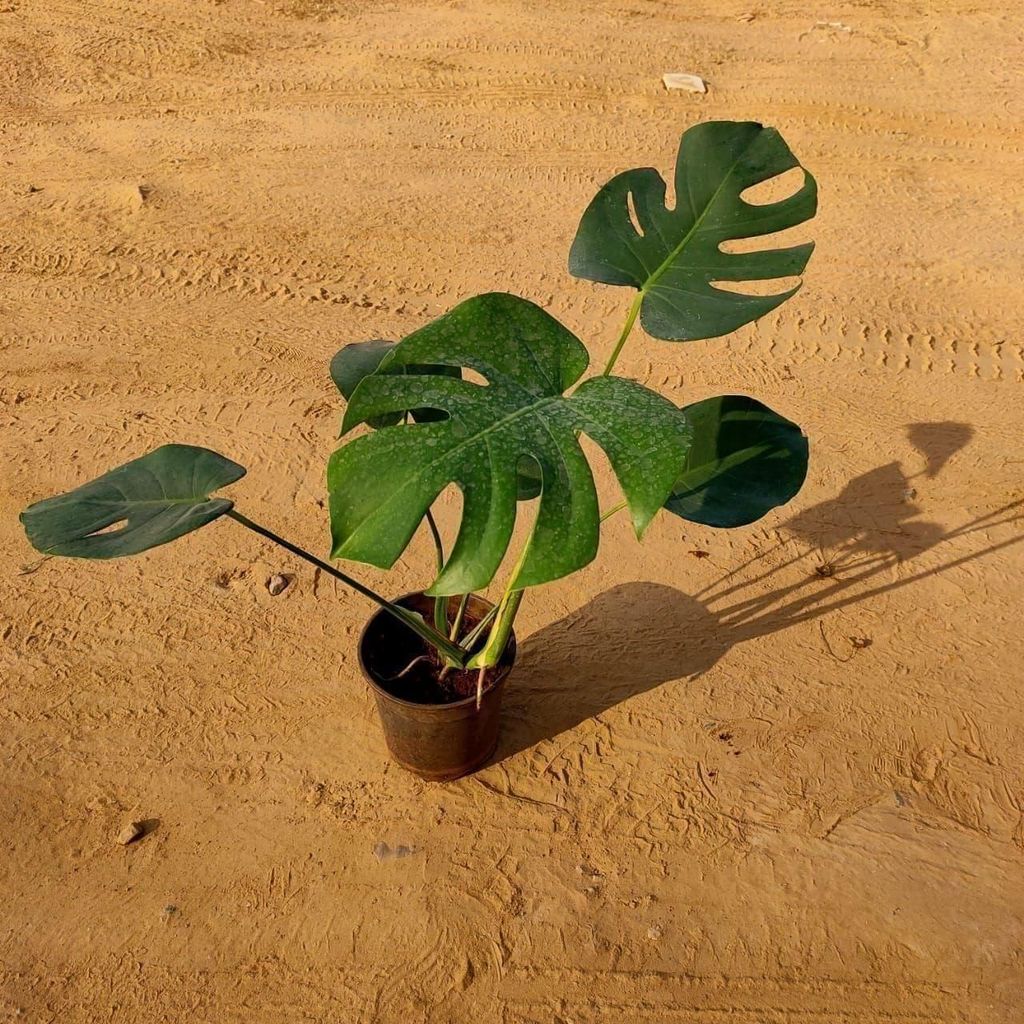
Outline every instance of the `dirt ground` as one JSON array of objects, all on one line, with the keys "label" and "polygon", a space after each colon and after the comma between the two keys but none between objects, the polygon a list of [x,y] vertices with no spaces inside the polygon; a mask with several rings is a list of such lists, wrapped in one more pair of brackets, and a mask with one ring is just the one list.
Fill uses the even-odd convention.
[{"label": "dirt ground", "polygon": [[[0,1020],[577,1024],[1020,1022],[1024,1017],[1024,643],[1021,620],[1024,319],[1021,310],[1024,19],[1010,2],[753,2],[408,0],[8,0],[0,5],[0,552]],[[599,185],[627,166],[670,167],[681,130],[707,118],[757,119],[778,127],[821,184],[817,247],[803,290],[777,313],[725,340],[673,346],[634,335],[618,367],[684,403],[727,390],[751,393],[804,425],[813,443],[810,478],[799,499],[750,529],[716,533],[661,516],[641,546],[624,518],[609,520],[596,564],[527,598],[499,760],[475,777],[439,787],[391,767],[352,646],[370,607],[228,521],[139,559],[103,564],[53,560],[37,567],[15,518],[23,507],[168,440],[210,445],[250,467],[233,492],[242,511],[321,553],[328,548],[323,472],[341,416],[326,363],[347,341],[402,335],[472,294],[500,287],[543,303],[605,358],[632,294],[570,279],[564,265],[578,217]],[[423,536],[393,573],[364,572],[371,585],[399,594],[428,580],[432,551]],[[663,91],[663,72],[696,71],[711,83],[707,96]],[[147,836],[125,849],[112,838],[132,818],[147,821]],[[264,587],[272,572],[295,573],[294,585],[276,599]]]}]

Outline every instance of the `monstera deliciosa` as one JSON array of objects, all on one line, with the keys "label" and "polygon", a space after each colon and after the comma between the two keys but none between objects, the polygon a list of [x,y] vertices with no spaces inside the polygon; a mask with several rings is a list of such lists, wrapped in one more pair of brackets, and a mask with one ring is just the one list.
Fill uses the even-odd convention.
[{"label": "monstera deliciosa", "polygon": [[[333,557],[392,567],[426,520],[437,554],[432,624],[418,610],[430,605],[419,594],[413,607],[390,601],[349,575],[249,519],[214,491],[241,478],[243,468],[213,451],[169,444],[58,497],[31,504],[22,517],[31,544],[46,554],[107,558],[140,553],[225,517],[282,546],[374,601],[420,637],[436,682],[453,668],[479,668],[478,681],[503,658],[524,589],[549,582],[586,565],[597,553],[601,522],[620,508],[628,508],[638,537],[662,508],[685,522],[728,529],[753,522],[795,495],[807,474],[808,442],[797,425],[752,398],[730,394],[679,405],[612,371],[637,321],[654,338],[675,341],[721,336],[773,310],[797,289],[778,284],[776,294],[763,294],[763,284],[803,274],[813,243],[770,245],[765,236],[798,226],[816,212],[816,184],[806,170],[792,195],[772,203],[751,202],[749,189],[801,165],[776,131],[752,122],[710,122],[687,130],[680,142],[671,208],[664,179],[652,168],[625,171],[602,188],[583,215],[569,255],[569,270],[577,277],[638,290],[602,374],[583,380],[590,361],[584,345],[552,316],[528,300],[497,292],[471,298],[398,342],[376,340],[345,345],[331,361],[331,376],[347,403],[340,445],[329,460],[328,485]],[[532,516],[530,533],[493,606],[481,613],[471,598],[500,572],[520,511]],[[594,477],[581,441],[584,435],[604,451],[626,500],[601,514]],[[450,547],[430,508],[448,487],[462,492],[461,522]]]},{"label": "monstera deliciosa", "polygon": [[783,278],[803,273],[814,243],[742,253],[722,252],[722,243],[777,232],[803,223],[816,213],[817,191],[814,179],[806,171],[801,189],[783,200],[759,205],[744,200],[743,191],[800,165],[777,131],[752,122],[710,122],[690,128],[681,139],[675,173],[675,207],[666,206],[666,183],[654,168],[633,169],[619,174],[603,186],[584,214],[570,252],[570,273],[596,282],[637,287],[641,326],[654,337],[666,340],[706,339],[726,334],[769,312],[796,292],[798,285],[772,295],[744,294],[715,287],[715,281],[741,282]]},{"label": "monstera deliciosa", "polygon": [[[543,488],[529,547],[510,585],[516,590],[550,581],[582,567],[596,555],[599,529],[598,503],[591,472],[576,435],[583,431],[604,449],[621,484],[639,536],[667,497],[688,448],[689,430],[683,415],[667,400],[632,381],[616,377],[589,379],[570,395],[564,394],[585,372],[590,359],[583,344],[539,306],[512,295],[497,293],[472,298],[408,337],[382,359],[378,372],[364,378],[351,397],[342,430],[416,408],[436,409],[448,414],[441,422],[386,427],[341,447],[331,458],[328,475],[334,555],[390,567],[401,554],[432,503],[448,484],[456,484],[463,492],[463,522],[449,560],[429,592],[436,595],[462,594],[488,585],[497,570],[511,538],[516,513],[517,469],[525,457],[538,464]],[[486,379],[483,385],[453,377],[397,374],[399,367],[437,363],[474,370]]]}]

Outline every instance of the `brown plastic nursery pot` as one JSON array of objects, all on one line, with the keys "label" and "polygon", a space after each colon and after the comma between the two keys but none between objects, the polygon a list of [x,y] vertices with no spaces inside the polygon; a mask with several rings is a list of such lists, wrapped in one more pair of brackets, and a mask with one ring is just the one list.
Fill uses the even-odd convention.
[{"label": "brown plastic nursery pot", "polygon": [[[358,650],[361,669],[375,697],[386,741],[392,757],[400,766],[429,781],[447,781],[472,773],[485,764],[497,747],[503,687],[516,659],[516,641],[513,633],[498,667],[488,675],[479,709],[475,694],[449,703],[425,703],[410,699],[409,685],[403,685],[404,696],[396,696],[396,676],[426,650],[424,642],[383,608],[369,620],[360,637]],[[418,592],[397,599],[396,603],[421,614],[425,620],[432,623],[433,599]],[[466,622],[479,621],[493,605],[474,594],[467,603]]]}]

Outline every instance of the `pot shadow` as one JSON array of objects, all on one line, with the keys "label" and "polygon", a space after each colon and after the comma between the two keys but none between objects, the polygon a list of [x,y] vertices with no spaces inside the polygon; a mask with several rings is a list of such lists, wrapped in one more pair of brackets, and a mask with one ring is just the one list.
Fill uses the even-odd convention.
[{"label": "pot shadow", "polygon": [[501,737],[492,764],[569,730],[619,703],[671,680],[697,676],[712,667],[733,642],[719,627],[716,617],[702,602],[671,587],[651,582],[621,585],[604,592],[567,617],[538,631],[523,642],[503,698]]},{"label": "pot shadow", "polygon": [[[1020,530],[1003,540],[895,580],[887,570],[964,536],[1024,520],[1024,498],[948,531],[920,516],[911,481],[897,462],[889,462],[850,481],[838,496],[800,513],[779,528],[790,535],[691,596],[669,585],[648,582],[619,585],[601,594],[565,618],[542,629],[522,642],[515,670],[506,691],[502,738],[491,763],[497,763],[569,730],[620,703],[670,681],[692,680],[710,669],[733,645],[765,636],[969,563],[1024,540]],[[907,433],[929,462],[920,475],[932,478],[971,437],[971,427],[957,424],[914,424]],[[772,589],[769,581],[785,571],[797,581]],[[787,558],[781,550],[796,544],[797,553]],[[792,569],[803,562],[803,573]],[[884,574],[885,582],[870,583]]]}]

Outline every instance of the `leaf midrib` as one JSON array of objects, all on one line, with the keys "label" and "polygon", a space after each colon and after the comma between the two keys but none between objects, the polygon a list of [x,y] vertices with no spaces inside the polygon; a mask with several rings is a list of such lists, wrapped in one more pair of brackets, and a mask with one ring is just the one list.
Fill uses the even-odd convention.
[{"label": "leaf midrib", "polygon": [[[718,476],[747,463],[774,449],[770,443],[762,443],[708,462],[684,472],[673,486],[669,500],[693,493]],[[688,477],[693,478],[692,482],[686,482]]]},{"label": "leaf midrib", "polygon": [[[683,250],[700,227],[742,158],[742,153],[732,164],[699,216],[678,245],[673,249],[662,263],[648,278],[640,289],[641,294],[647,295],[660,278]],[[676,196],[677,210],[681,198]],[[749,149],[749,145],[743,149],[744,154]]]},{"label": "leaf midrib", "polygon": [[141,506],[191,504],[199,504],[211,500],[210,495],[182,498],[172,498],[136,500],[124,498],[120,500],[110,499],[78,499],[75,504],[106,505],[134,508]]}]

